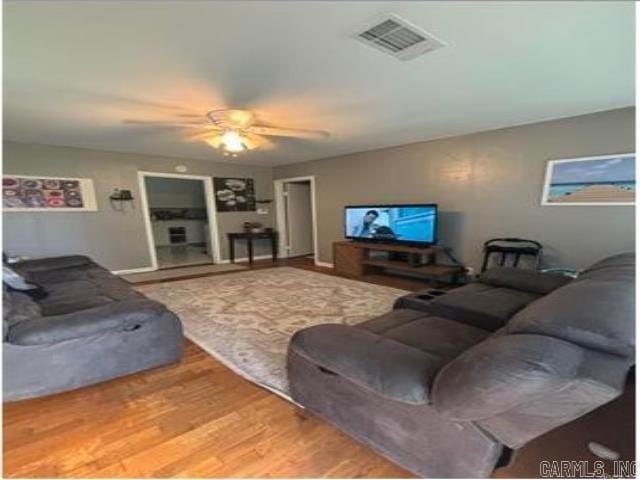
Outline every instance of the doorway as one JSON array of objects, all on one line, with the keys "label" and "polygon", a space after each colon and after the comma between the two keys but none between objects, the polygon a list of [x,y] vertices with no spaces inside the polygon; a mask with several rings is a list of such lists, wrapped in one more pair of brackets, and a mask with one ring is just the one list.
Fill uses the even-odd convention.
[{"label": "doorway", "polygon": [[174,268],[219,263],[216,219],[213,204],[212,178],[201,176],[166,174],[148,172],[139,172],[140,189],[147,233],[149,252],[153,270]]},{"label": "doorway", "polygon": [[317,263],[317,237],[315,195],[315,177],[298,177],[296,178],[283,179],[274,181],[276,204],[276,213],[278,229],[280,233],[280,258],[287,258],[311,256]]}]

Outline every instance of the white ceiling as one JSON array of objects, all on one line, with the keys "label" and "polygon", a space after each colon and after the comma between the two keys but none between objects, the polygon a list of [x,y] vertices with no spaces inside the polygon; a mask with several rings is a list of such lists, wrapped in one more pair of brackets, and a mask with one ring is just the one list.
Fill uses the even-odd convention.
[{"label": "white ceiling", "polygon": [[[124,118],[171,119],[182,113],[199,113],[229,107],[254,109],[263,122],[281,126],[329,130],[332,137],[326,140],[274,139],[272,148],[251,152],[229,161],[262,165],[283,164],[633,105],[634,101],[634,2],[458,1],[390,2],[374,1],[258,1],[19,1],[4,2],[4,135],[9,140],[178,157],[223,160],[223,156],[203,143],[185,143],[183,130],[123,124]],[[445,41],[449,46],[405,63],[349,38],[354,28],[393,11]]]}]

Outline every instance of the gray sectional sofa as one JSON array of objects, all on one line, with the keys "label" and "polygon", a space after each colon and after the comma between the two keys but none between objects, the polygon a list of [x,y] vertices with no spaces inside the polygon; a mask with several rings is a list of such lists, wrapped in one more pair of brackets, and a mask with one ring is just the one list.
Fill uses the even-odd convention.
[{"label": "gray sectional sofa", "polygon": [[393,311],[356,326],[325,324],[298,331],[291,341],[288,356],[288,376],[294,401],[421,477],[486,477],[515,448],[608,402],[621,394],[630,368],[634,363],[635,338],[634,297],[635,254],[619,254],[594,264],[574,280],[562,276],[508,268],[492,269],[481,276],[479,281],[434,298],[422,291],[399,298]]},{"label": "gray sectional sofa", "polygon": [[10,266],[29,281],[42,287],[46,293],[45,297],[35,301],[25,293],[3,290],[3,392],[5,401],[36,397],[81,387],[142,370],[179,361],[182,355],[182,328],[180,320],[162,304],[151,300],[131,288],[129,284],[83,256],[65,256],[15,263]]}]

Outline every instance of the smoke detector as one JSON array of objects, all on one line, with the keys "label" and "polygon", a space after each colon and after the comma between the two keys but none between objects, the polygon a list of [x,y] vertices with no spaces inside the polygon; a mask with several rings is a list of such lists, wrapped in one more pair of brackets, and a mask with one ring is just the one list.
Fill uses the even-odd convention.
[{"label": "smoke detector", "polygon": [[395,14],[390,14],[355,32],[352,37],[363,43],[402,60],[409,60],[447,45],[438,38]]}]

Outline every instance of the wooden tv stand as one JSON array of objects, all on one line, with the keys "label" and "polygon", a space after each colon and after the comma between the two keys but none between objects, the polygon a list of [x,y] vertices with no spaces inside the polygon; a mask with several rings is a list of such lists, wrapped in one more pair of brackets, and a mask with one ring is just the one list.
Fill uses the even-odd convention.
[{"label": "wooden tv stand", "polygon": [[[455,282],[464,269],[460,266],[440,265],[436,263],[436,255],[443,250],[442,247],[435,246],[427,247],[417,247],[370,242],[346,241],[341,241],[333,243],[333,251],[334,267],[337,273],[353,277],[358,277],[372,273],[379,273],[388,269],[405,272],[409,272],[413,275],[419,275],[431,280],[441,281],[449,277],[451,282]],[[370,252],[387,252],[387,258],[371,257]],[[407,254],[407,259],[393,259],[394,253]]]}]

